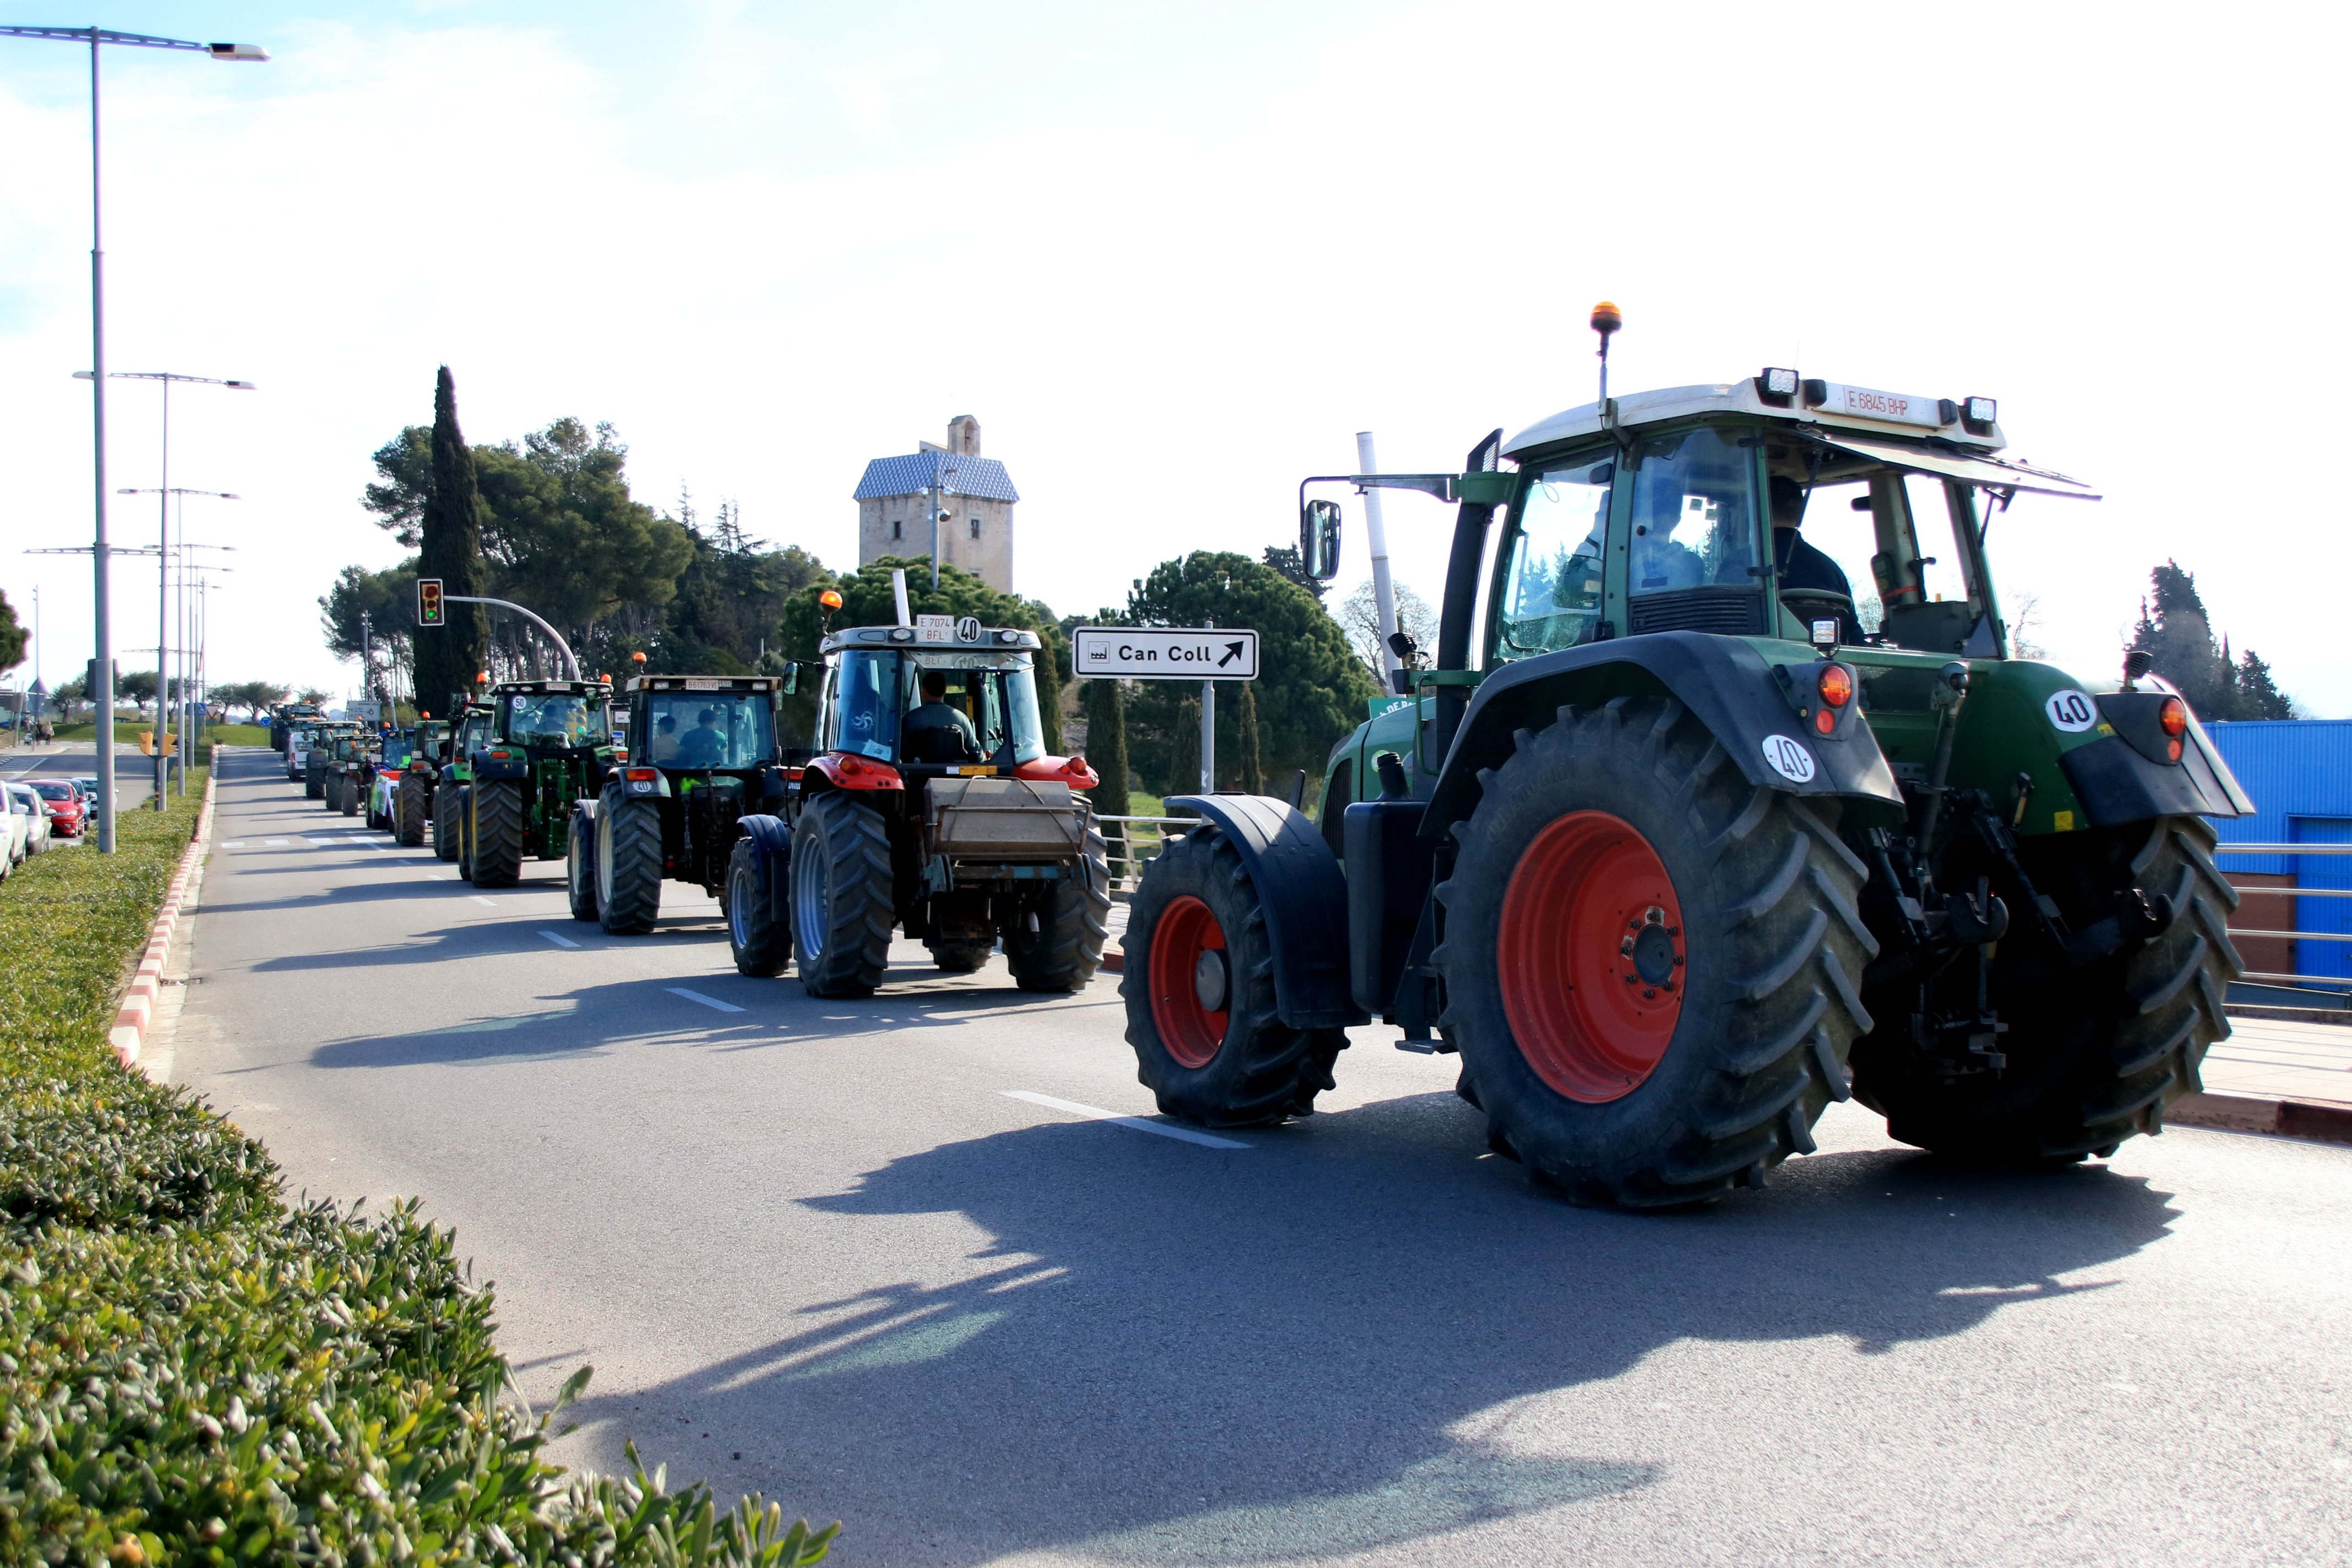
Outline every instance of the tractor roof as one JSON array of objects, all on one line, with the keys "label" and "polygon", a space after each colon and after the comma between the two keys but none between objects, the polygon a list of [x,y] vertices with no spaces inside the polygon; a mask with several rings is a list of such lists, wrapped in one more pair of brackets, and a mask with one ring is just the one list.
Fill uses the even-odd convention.
[{"label": "tractor roof", "polygon": [[535,679],[497,682],[491,689],[492,695],[572,695],[598,698],[609,698],[612,690],[610,684],[603,681],[564,679]]},{"label": "tractor roof", "polygon": [[862,647],[898,647],[919,654],[928,652],[1034,651],[1042,647],[1036,633],[1023,629],[982,627],[974,617],[966,617],[951,629],[924,626],[868,626],[849,628],[826,636],[820,646],[821,657],[840,649]]},{"label": "tractor roof", "polygon": [[[1624,432],[1712,415],[1760,418],[1811,437],[1872,468],[1883,465],[2004,489],[2098,499],[2091,487],[2061,474],[2000,459],[1995,456],[2005,445],[1993,399],[1937,399],[1796,377],[1788,371],[1768,390],[1769,373],[1729,383],[1659,389],[1613,399],[1615,426]],[[1601,405],[1594,402],[1562,411],[1522,430],[1504,443],[1503,456],[1516,458],[1571,439],[1601,434],[1606,428]]]},{"label": "tractor roof", "polygon": [[625,689],[632,693],[641,690],[677,690],[721,693],[728,692],[772,692],[781,688],[782,678],[775,676],[699,676],[639,675],[627,679]]}]

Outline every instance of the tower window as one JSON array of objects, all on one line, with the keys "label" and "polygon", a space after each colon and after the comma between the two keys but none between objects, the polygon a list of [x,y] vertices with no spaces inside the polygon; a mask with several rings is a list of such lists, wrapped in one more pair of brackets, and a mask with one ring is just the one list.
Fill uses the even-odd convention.
[{"label": "tower window", "polygon": [[974,540],[981,538],[982,520],[976,516],[969,519],[970,537]]},{"label": "tower window", "polygon": [[893,520],[890,523],[890,537],[894,540],[903,539],[903,520]]}]

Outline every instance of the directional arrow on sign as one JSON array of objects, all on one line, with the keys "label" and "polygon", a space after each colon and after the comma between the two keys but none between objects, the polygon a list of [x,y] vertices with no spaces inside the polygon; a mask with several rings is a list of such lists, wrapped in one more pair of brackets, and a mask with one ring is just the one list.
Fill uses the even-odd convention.
[{"label": "directional arrow on sign", "polygon": [[1202,680],[1251,680],[1258,678],[1258,636],[1254,628],[1080,627],[1072,631],[1076,668],[1082,678]]},{"label": "directional arrow on sign", "polygon": [[1226,644],[1226,651],[1223,657],[1218,660],[1218,668],[1223,668],[1230,665],[1243,654],[1245,644],[1242,641],[1236,640]]}]

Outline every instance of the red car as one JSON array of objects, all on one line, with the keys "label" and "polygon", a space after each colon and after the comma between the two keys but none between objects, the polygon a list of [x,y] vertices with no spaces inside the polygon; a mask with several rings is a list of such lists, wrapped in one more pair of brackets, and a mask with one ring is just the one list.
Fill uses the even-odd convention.
[{"label": "red car", "polygon": [[61,837],[78,837],[83,833],[87,821],[89,804],[71,782],[30,779],[26,781],[43,800],[50,815],[52,833]]}]

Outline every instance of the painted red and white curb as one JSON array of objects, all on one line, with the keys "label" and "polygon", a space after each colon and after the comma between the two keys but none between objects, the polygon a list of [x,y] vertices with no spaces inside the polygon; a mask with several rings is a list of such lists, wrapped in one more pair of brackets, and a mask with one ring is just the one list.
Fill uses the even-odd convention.
[{"label": "painted red and white curb", "polygon": [[130,985],[121,998],[108,1038],[120,1064],[128,1069],[137,1064],[153,1017],[163,973],[187,895],[208,847],[214,819],[215,776],[208,774],[195,831],[174,872]]},{"label": "painted red and white curb", "polygon": [[2315,1142],[2352,1145],[2352,1105],[2199,1092],[2183,1097],[2167,1108],[2164,1114],[2167,1124],[2273,1134]]}]

